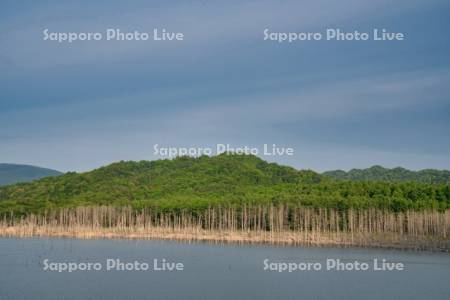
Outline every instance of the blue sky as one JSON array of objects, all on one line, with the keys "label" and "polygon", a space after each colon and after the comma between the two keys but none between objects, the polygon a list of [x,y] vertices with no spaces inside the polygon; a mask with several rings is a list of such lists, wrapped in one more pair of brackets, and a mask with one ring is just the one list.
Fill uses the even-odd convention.
[{"label": "blue sky", "polygon": [[[295,148],[295,156],[273,159],[296,167],[319,170],[362,168],[377,164],[389,167],[401,166],[413,169],[433,168],[450,169],[450,26],[448,1],[362,1],[358,0],[320,1],[170,1],[135,1],[131,3],[106,1],[1,1],[0,9],[0,161],[33,164],[65,171],[84,171],[118,160],[155,159],[153,145],[188,147],[214,147],[218,142],[259,147],[266,143]],[[327,28],[364,31],[381,28],[404,33],[407,40],[391,42],[308,41],[282,44],[262,40],[265,27],[275,31],[323,31]],[[46,27],[51,31],[103,31],[107,28],[148,31],[158,28],[184,32],[185,40],[181,42],[101,41],[62,43],[44,41],[42,32]]]}]

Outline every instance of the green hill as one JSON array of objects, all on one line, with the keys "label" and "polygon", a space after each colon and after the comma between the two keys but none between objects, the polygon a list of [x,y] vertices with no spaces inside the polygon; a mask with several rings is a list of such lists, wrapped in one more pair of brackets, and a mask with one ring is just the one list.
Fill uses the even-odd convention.
[{"label": "green hill", "polygon": [[61,176],[44,178],[33,182],[0,187],[0,213],[21,213],[36,212],[57,207],[72,207],[82,205],[129,205],[136,208],[150,207],[161,210],[172,210],[187,209],[195,211],[218,205],[225,206],[230,205],[237,206],[251,204],[277,204],[282,203],[318,207],[355,208],[375,207],[396,210],[412,208],[450,208],[450,190],[448,184],[369,182],[334,181],[324,176],[308,170],[298,170],[288,167],[266,162],[255,156],[247,155],[223,155],[211,157],[205,156],[197,158],[182,157],[171,160],[145,161],[135,162],[131,161],[115,163],[86,173],[67,173]]},{"label": "green hill", "polygon": [[13,164],[0,163],[0,185],[5,185],[12,184],[20,182],[27,182],[45,177],[52,176],[57,176],[62,174],[61,172],[54,170],[33,166],[29,165]]},{"label": "green hill", "polygon": [[325,172],[322,174],[333,179],[340,180],[369,181],[381,181],[398,182],[413,181],[425,183],[450,183],[450,171],[444,170],[427,169],[419,171],[412,171],[399,167],[391,169],[380,167],[382,166],[373,166],[366,169],[353,169],[347,172],[339,170]]}]

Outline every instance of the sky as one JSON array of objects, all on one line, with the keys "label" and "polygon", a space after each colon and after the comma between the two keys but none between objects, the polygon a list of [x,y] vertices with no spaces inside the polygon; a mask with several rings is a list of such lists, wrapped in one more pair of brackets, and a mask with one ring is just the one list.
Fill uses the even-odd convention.
[{"label": "sky", "polygon": [[[434,0],[363,1],[359,0],[325,1],[89,1],[18,1],[2,0],[0,4],[0,162],[30,164],[65,171],[86,171],[120,160],[154,160],[162,157],[154,154],[154,144],[164,147],[215,147],[219,144],[262,148],[263,144],[294,148],[294,155],[262,158],[303,169],[324,170],[362,168],[377,165],[388,167],[400,166],[415,170],[427,168],[450,169],[450,2]],[[43,29],[53,32],[103,32],[108,28],[118,28],[122,31],[152,32],[154,28],[184,33],[184,41],[80,41],[61,43],[43,40]],[[273,32],[323,32],[328,28],[339,28],[344,31],[371,32],[375,28],[404,33],[404,41],[300,41],[289,43],[264,40],[265,28]]]}]

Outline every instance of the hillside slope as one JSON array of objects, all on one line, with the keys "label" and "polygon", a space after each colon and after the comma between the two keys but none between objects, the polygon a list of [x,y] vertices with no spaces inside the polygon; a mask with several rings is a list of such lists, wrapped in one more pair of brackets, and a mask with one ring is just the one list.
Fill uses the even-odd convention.
[{"label": "hillside slope", "polygon": [[52,176],[57,176],[63,174],[60,172],[55,170],[28,165],[0,163],[0,185],[5,185],[12,184],[20,182],[27,182],[45,177]]},{"label": "hillside slope", "polygon": [[347,182],[334,181],[312,171],[305,170],[301,171],[288,167],[266,162],[255,156],[247,155],[220,155],[212,157],[205,156],[197,158],[182,157],[171,160],[118,162],[86,173],[69,173],[56,177],[50,177],[28,183],[23,183],[0,188],[0,213],[16,212],[21,213],[39,211],[56,207],[70,207],[82,205],[130,205],[136,208],[151,207],[158,209],[186,209],[195,210],[217,205],[275,204],[282,203],[319,207],[382,207],[395,210],[413,208],[450,207],[450,190],[447,184],[433,185],[417,183]]}]

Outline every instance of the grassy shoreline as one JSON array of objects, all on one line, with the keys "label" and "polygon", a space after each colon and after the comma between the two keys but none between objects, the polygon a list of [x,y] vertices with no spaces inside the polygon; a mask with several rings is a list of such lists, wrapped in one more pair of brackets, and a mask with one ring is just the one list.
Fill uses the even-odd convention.
[{"label": "grassy shoreline", "polygon": [[167,240],[192,242],[196,241],[216,243],[259,244],[294,246],[313,246],[320,247],[325,246],[342,247],[384,248],[389,249],[412,250],[444,252],[450,252],[450,242],[447,240],[431,238],[426,236],[412,238],[399,235],[381,235],[377,234],[369,235],[359,234],[355,235],[343,234],[339,235],[285,231],[275,233],[256,231],[214,231],[195,228],[188,229],[158,228],[143,230],[132,228],[125,229],[80,227],[70,230],[62,226],[26,226],[16,225],[5,227],[0,225],[0,237],[14,238],[47,237],[89,239],[144,239]]},{"label": "grassy shoreline", "polygon": [[187,241],[204,241],[216,243],[246,243],[303,246],[373,247],[439,251],[450,251],[450,211],[420,211],[392,212],[373,209],[340,211],[331,209],[316,209],[303,207],[269,206],[258,206],[237,208],[210,208],[202,212],[190,213],[186,211],[166,212],[137,211],[127,207],[99,206],[101,207],[80,207],[72,209],[63,209],[39,215],[30,215],[18,218],[4,218],[0,222],[0,237],[62,237],[88,239],[102,238],[159,239]]}]

